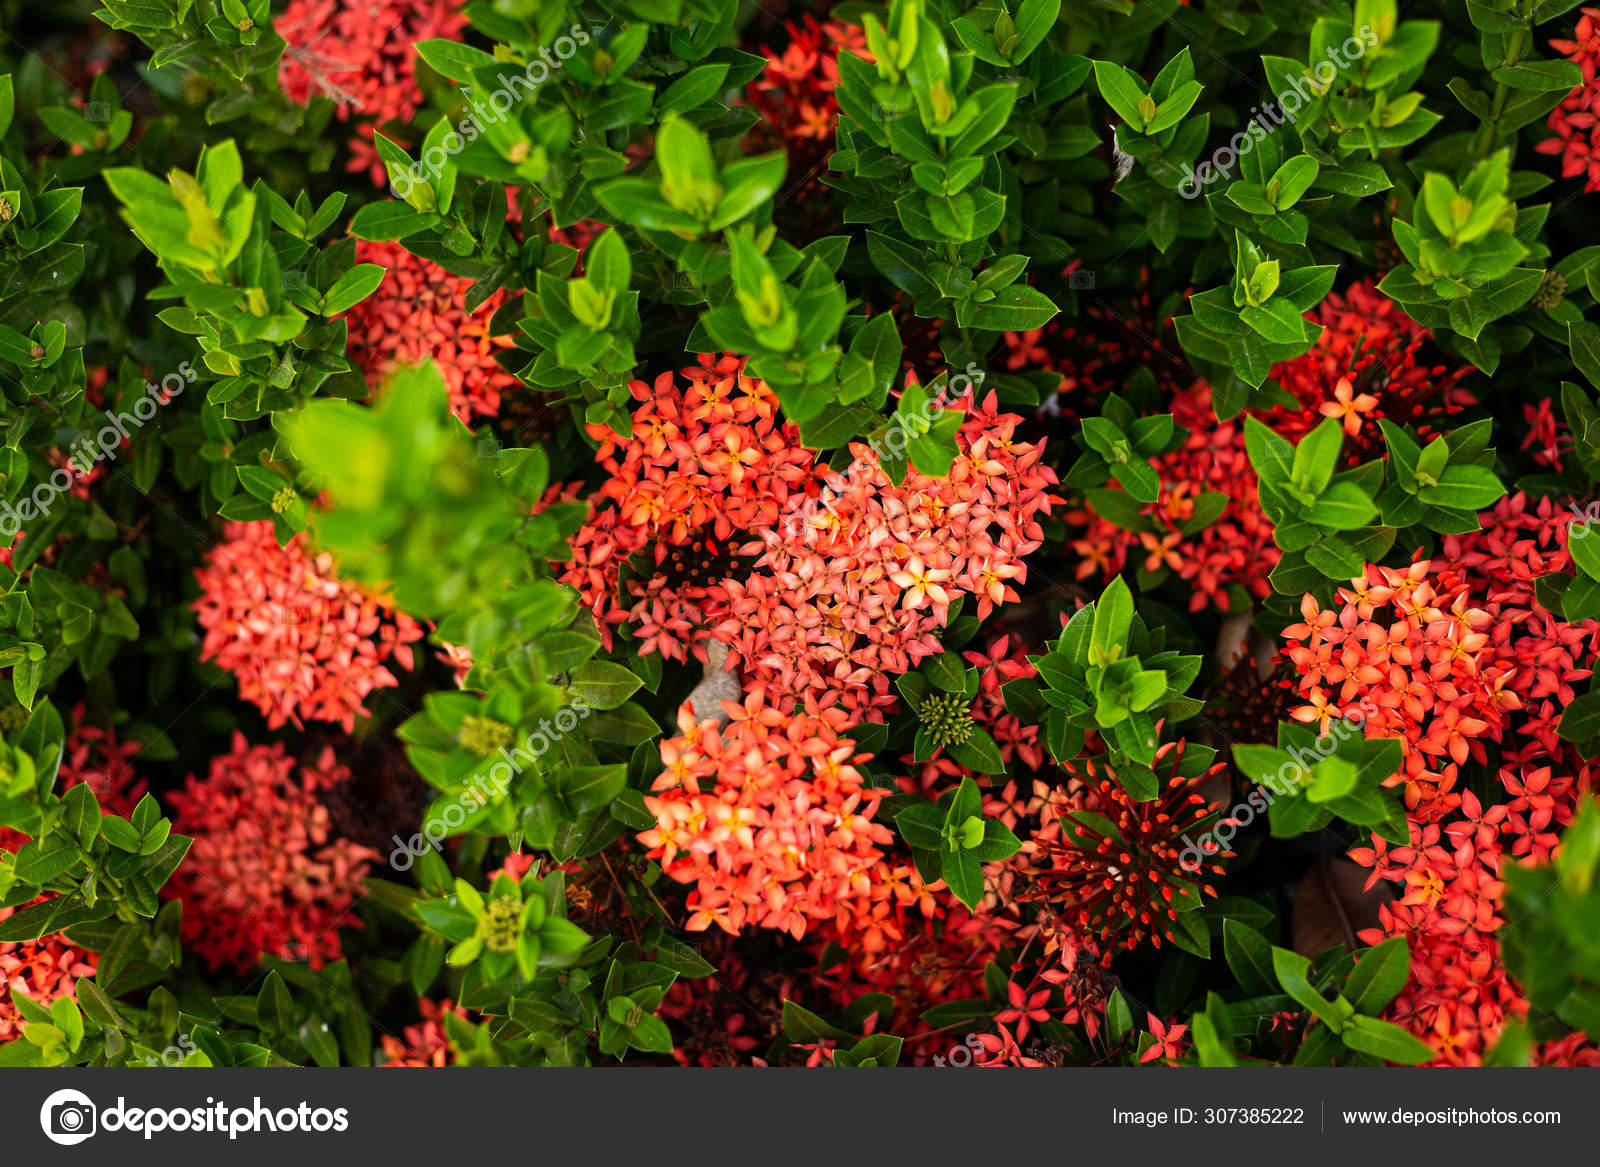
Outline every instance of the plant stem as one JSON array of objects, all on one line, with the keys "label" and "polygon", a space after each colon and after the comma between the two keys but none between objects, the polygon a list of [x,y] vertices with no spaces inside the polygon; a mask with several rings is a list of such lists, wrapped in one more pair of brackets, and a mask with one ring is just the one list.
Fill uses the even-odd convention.
[{"label": "plant stem", "polygon": [[[1500,82],[1496,86],[1489,118],[1482,126],[1474,149],[1474,157],[1480,161],[1484,158],[1497,135],[1497,128],[1510,88],[1506,83]],[[1529,19],[1524,13],[1524,22],[1511,36],[1502,67],[1512,67],[1519,63],[1530,26]]]}]

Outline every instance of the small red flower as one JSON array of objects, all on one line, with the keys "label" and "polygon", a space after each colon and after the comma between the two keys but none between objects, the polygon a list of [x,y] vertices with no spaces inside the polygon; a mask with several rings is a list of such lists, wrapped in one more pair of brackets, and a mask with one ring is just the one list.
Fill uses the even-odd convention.
[{"label": "small red flower", "polygon": [[1147,1020],[1149,1031],[1156,1041],[1139,1056],[1139,1063],[1148,1063],[1159,1060],[1170,1062],[1176,1061],[1182,1054],[1182,1040],[1189,1029],[1186,1025],[1165,1023],[1153,1013],[1147,1013]]},{"label": "small red flower", "polygon": [[213,548],[196,574],[201,591],[193,606],[205,635],[200,656],[235,674],[241,698],[256,705],[266,715],[271,729],[307,718],[339,723],[349,732],[369,692],[398,684],[386,663],[392,659],[408,669],[414,664],[411,643],[423,637],[422,627],[388,601],[336,576],[331,555],[311,552],[303,532],[280,547],[269,520],[227,524],[225,540]]},{"label": "small red flower", "polygon": [[230,964],[243,971],[254,966],[262,954],[308,962],[313,969],[341,956],[339,929],[361,926],[353,911],[375,852],[333,835],[325,798],[329,790],[348,780],[349,772],[326,750],[311,764],[299,767],[280,744],[250,747],[237,732],[230,752],[213,760],[206,778],[188,777],[184,787],[168,795],[175,810],[174,831],[195,838],[191,849],[163,893],[184,902],[182,926],[185,944],[203,956],[213,969]]}]

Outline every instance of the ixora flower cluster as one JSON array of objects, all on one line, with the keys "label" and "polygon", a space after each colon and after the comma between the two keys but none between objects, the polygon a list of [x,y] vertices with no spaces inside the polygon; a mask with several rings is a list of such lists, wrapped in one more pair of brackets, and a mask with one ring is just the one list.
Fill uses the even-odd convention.
[{"label": "ixora flower cluster", "polygon": [[353,174],[366,174],[376,186],[387,184],[386,172],[374,146],[374,133],[410,122],[423,104],[417,78],[415,43],[436,38],[454,39],[468,24],[460,0],[294,0],[274,25],[287,44],[278,75],[287,98],[303,105],[316,96],[331,99],[341,122],[356,118],[356,134],[350,139],[346,169]]},{"label": "ixora flower cluster", "polygon": [[513,346],[512,337],[490,334],[490,321],[505,299],[504,293],[495,293],[474,312],[467,311],[466,299],[474,280],[453,275],[431,261],[412,255],[397,244],[361,241],[356,248],[359,260],[384,268],[383,282],[377,293],[349,310],[351,354],[375,392],[395,369],[434,360],[444,376],[452,408],[464,423],[499,416],[502,396],[519,383],[495,358]]},{"label": "ixora flower cluster", "polygon": [[298,726],[307,718],[341,724],[348,732],[357,713],[369,714],[362,704],[374,690],[398,684],[385,662],[393,659],[404,668],[412,667],[412,644],[424,635],[420,626],[380,595],[369,594],[337,577],[330,555],[310,552],[303,534],[280,546],[270,520],[229,524],[225,539],[208,554],[206,564],[197,574],[201,592],[193,605],[205,637],[200,654],[237,678],[241,698],[258,706],[272,729],[290,722]]},{"label": "ixora flower cluster", "polygon": [[[1213,605],[1224,611],[1241,610],[1271,594],[1268,572],[1279,560],[1271,523],[1260,506],[1256,472],[1247,453],[1242,415],[1222,421],[1211,385],[1201,382],[1185,386],[1169,385],[1171,416],[1189,432],[1181,447],[1152,460],[1163,485],[1158,497],[1140,507],[1140,518],[1126,527],[1090,509],[1071,515],[1088,529],[1071,544],[1081,558],[1075,574],[1081,579],[1119,572],[1132,561],[1148,572],[1170,571],[1191,586],[1190,611]],[[1464,409],[1473,400],[1460,383],[1468,370],[1420,360],[1432,335],[1366,282],[1329,295],[1318,307],[1314,322],[1322,328],[1310,352],[1275,367],[1272,375],[1285,393],[1258,416],[1283,436],[1297,441],[1326,418],[1337,419],[1349,437],[1352,452],[1381,447],[1380,420],[1416,425],[1423,434],[1437,432],[1439,419]],[[1195,523],[1196,507],[1209,497],[1220,510],[1211,522]],[[1157,367],[1161,378],[1170,380],[1167,369]]]},{"label": "ixora flower cluster", "polygon": [[952,406],[962,416],[951,473],[935,478],[911,470],[898,484],[889,479],[876,451],[858,443],[843,474],[819,467],[799,442],[796,427],[778,420],[776,395],[744,373],[737,358],[724,357],[683,372],[689,388],[680,391],[666,374],[652,387],[635,382],[631,392],[644,403],[633,415],[631,437],[618,460],[616,437],[602,426],[593,429],[608,476],[597,501],[616,504],[594,512],[573,540],[575,562],[565,575],[605,627],[625,625],[644,651],[683,659],[685,643],[704,662],[709,641],[727,645],[727,663],[767,690],[779,707],[809,698],[824,707],[843,705],[857,719],[894,702],[890,682],[941,649],[937,634],[957,598],[973,597],[981,620],[1027,581],[1023,557],[1039,546],[1056,475],[1040,461],[1043,447],[1014,439],[1020,418],[966,398]]},{"label": "ixora flower cluster", "polygon": [[[1391,1015],[1419,1035],[1445,1063],[1478,1063],[1508,1022],[1525,1016],[1529,1007],[1500,958],[1502,867],[1509,862],[1547,862],[1592,784],[1589,764],[1557,733],[1561,712],[1574,698],[1600,645],[1600,622],[1569,623],[1546,609],[1534,592],[1537,578],[1569,569],[1568,514],[1516,494],[1481,516],[1481,531],[1447,537],[1438,555],[1402,569],[1374,568],[1337,593],[1337,607],[1322,610],[1310,595],[1302,603],[1304,622],[1285,629],[1285,653],[1298,675],[1297,690],[1311,702],[1291,710],[1295,718],[1325,724],[1359,701],[1376,708],[1363,731],[1403,742],[1406,762],[1387,782],[1403,789],[1410,843],[1395,847],[1380,837],[1350,852],[1356,862],[1403,890],[1396,901],[1380,905],[1378,923],[1363,939],[1405,938],[1411,957],[1411,980],[1391,1006]],[[1559,1040],[1542,1052],[1550,1060],[1597,1063],[1600,1053],[1582,1038]],[[1486,763],[1491,746],[1498,757],[1492,787],[1480,795],[1460,782],[1462,766]]]},{"label": "ixora flower cluster", "polygon": [[[49,495],[0,545],[0,1066],[187,1064],[805,1066],[1600,1065],[1600,689],[1600,248],[1584,246],[1600,181],[1600,10],[1561,3],[1476,5],[1441,23],[1387,0],[1281,5],[1239,37],[1208,34],[1213,5],[895,0],[868,6],[354,0],[229,1],[29,12],[39,45],[0,44],[0,515]],[[1264,86],[1297,105],[1293,119],[1255,118],[1202,200],[1186,180]],[[179,374],[189,387],[107,445],[95,437]]]},{"label": "ixora flower cluster", "polygon": [[804,936],[808,922],[847,915],[856,901],[868,902],[871,882],[894,835],[886,826],[872,821],[882,791],[865,787],[852,742],[838,732],[849,722],[843,710],[806,708],[788,715],[765,705],[766,693],[758,685],[742,705],[729,709],[730,723],[724,731],[715,720],[697,724],[689,710],[680,715],[681,736],[663,743],[664,774],[651,786],[656,794],[645,802],[660,824],[639,837],[670,877],[695,886],[689,930],[703,930],[713,924],[733,934],[748,923]]},{"label": "ixora flower cluster", "polygon": [[1550,46],[1581,68],[1582,83],[1565,96],[1548,117],[1548,127],[1555,135],[1535,146],[1540,153],[1560,155],[1563,177],[1583,177],[1587,193],[1600,190],[1600,139],[1597,135],[1597,107],[1600,103],[1600,78],[1596,75],[1600,61],[1600,9],[1583,7],[1572,38],[1551,38]]},{"label": "ixora flower cluster", "polygon": [[229,754],[214,759],[205,779],[192,778],[168,796],[176,811],[174,828],[194,834],[196,842],[169,888],[191,909],[184,915],[185,941],[213,967],[231,963],[244,970],[254,966],[263,952],[316,966],[340,955],[339,928],[360,926],[352,911],[375,853],[334,834],[327,804],[330,794],[350,778],[327,749],[309,765],[299,767],[281,746],[250,746],[237,734]]}]

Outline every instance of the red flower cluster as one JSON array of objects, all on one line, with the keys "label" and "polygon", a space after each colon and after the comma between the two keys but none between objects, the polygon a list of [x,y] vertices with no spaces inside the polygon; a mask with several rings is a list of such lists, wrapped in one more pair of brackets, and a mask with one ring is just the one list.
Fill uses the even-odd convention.
[{"label": "red flower cluster", "polygon": [[1583,81],[1549,115],[1547,125],[1556,135],[1534,147],[1540,153],[1562,156],[1562,177],[1585,177],[1585,192],[1600,191],[1600,133],[1595,126],[1600,109],[1600,77],[1596,74],[1600,59],[1600,8],[1584,7],[1572,39],[1551,39],[1550,46],[1581,66]]},{"label": "red flower cluster", "polygon": [[[1183,446],[1152,461],[1163,485],[1157,500],[1140,509],[1156,529],[1134,534],[1087,510],[1069,513],[1068,520],[1086,525],[1084,531],[1070,546],[1081,557],[1076,576],[1082,580],[1098,573],[1108,577],[1121,571],[1136,540],[1149,571],[1168,567],[1193,586],[1189,610],[1198,611],[1209,602],[1226,612],[1230,609],[1229,588],[1238,585],[1259,599],[1271,593],[1267,575],[1281,554],[1273,543],[1272,526],[1261,509],[1257,493],[1257,478],[1246,451],[1241,418],[1219,421],[1213,409],[1209,384],[1198,382],[1174,398],[1171,409],[1176,423],[1190,429]],[[1184,533],[1199,498],[1206,493],[1223,493],[1227,500],[1220,517],[1197,532]]]},{"label": "red flower cluster", "polygon": [[1418,364],[1422,348],[1432,340],[1431,331],[1416,324],[1391,300],[1379,292],[1370,279],[1350,286],[1343,295],[1333,292],[1306,318],[1324,327],[1317,344],[1303,356],[1275,367],[1272,376],[1299,402],[1299,410],[1279,406],[1263,419],[1293,442],[1328,417],[1340,418],[1349,438],[1352,458],[1382,450],[1382,437],[1376,421],[1384,417],[1399,425],[1416,424],[1426,434],[1425,419],[1460,411],[1474,399],[1459,385],[1469,368]]},{"label": "red flower cluster", "polygon": [[605,627],[629,622],[641,640],[640,650],[684,660],[686,644],[704,661],[706,639],[729,645],[728,668],[742,667],[747,685],[764,685],[776,700],[842,704],[858,717],[894,703],[889,680],[941,649],[936,636],[956,595],[974,595],[979,617],[1016,595],[1011,583],[1025,580],[1024,558],[1043,539],[1037,516],[1049,510],[1054,472],[1040,463],[1041,447],[1013,440],[1017,419],[964,399],[959,454],[948,476],[935,479],[911,470],[896,487],[868,446],[851,445],[855,460],[845,474],[819,471],[793,425],[776,421],[777,399],[765,385],[746,376],[736,358],[724,357],[685,371],[686,391],[665,374],[651,387],[635,382],[632,393],[640,400],[620,462],[615,434],[592,426],[608,478],[590,517],[573,541],[573,562],[564,575]]},{"label": "red flower cluster", "polygon": [[81,703],[73,709],[73,728],[66,740],[58,778],[63,790],[87,782],[104,811],[127,817],[146,790],[146,783],[136,775],[131,764],[144,750],[138,741],[119,740],[115,727],[84,723],[85,707]]},{"label": "red flower cluster", "polygon": [[868,895],[870,871],[880,863],[894,833],[871,819],[883,792],[867,786],[854,764],[867,760],[843,734],[849,720],[841,709],[819,710],[810,702],[803,711],[787,714],[769,706],[759,685],[739,704],[723,702],[732,721],[722,730],[715,719],[697,723],[687,705],[679,714],[680,736],[661,742],[662,771],[645,803],[659,824],[638,836],[669,877],[695,887],[689,896],[690,931],[702,931],[714,924],[732,934],[748,924],[785,931],[800,939],[813,921],[833,918],[847,902]]},{"label": "red flower cluster", "polygon": [[1523,416],[1529,427],[1520,448],[1532,451],[1533,460],[1559,474],[1563,471],[1563,457],[1572,449],[1573,437],[1565,421],[1555,415],[1551,398],[1542,398],[1536,403],[1523,403]]},{"label": "red flower cluster", "polygon": [[[13,993],[20,992],[46,1009],[56,999],[63,997],[75,1000],[75,980],[95,975],[98,954],[76,948],[60,932],[32,941],[0,942],[0,1047],[19,1038],[24,1024],[20,1011],[13,998]],[[0,907],[0,922],[8,919],[18,908]]]},{"label": "red flower cluster", "polygon": [[[1380,879],[1404,883],[1402,898],[1379,909],[1380,926],[1361,935],[1369,944],[1403,934],[1412,952],[1412,975],[1390,1012],[1437,1051],[1441,1063],[1476,1064],[1506,1020],[1524,1014],[1527,1004],[1499,961],[1501,866],[1518,858],[1544,862],[1557,844],[1557,829],[1570,820],[1578,794],[1592,785],[1589,769],[1555,733],[1558,720],[1600,643],[1600,623],[1569,624],[1542,608],[1534,594],[1537,577],[1569,569],[1566,515],[1547,498],[1535,506],[1519,493],[1480,516],[1481,531],[1445,538],[1439,556],[1400,572],[1374,568],[1339,594],[1341,609],[1322,611],[1307,598],[1304,623],[1285,630],[1301,693],[1311,700],[1294,715],[1320,723],[1365,701],[1367,735],[1398,737],[1405,743],[1405,764],[1391,783],[1405,783],[1410,845],[1395,848],[1380,839],[1351,852],[1352,859],[1374,870],[1368,886]],[[1457,768],[1471,757],[1484,764],[1487,742],[1497,742],[1505,801],[1487,803],[1469,790],[1457,790]],[[1577,1042],[1545,1052],[1546,1060],[1588,1057]]]},{"label": "red flower cluster", "polygon": [[1506,1018],[1521,1016],[1528,1008],[1502,966],[1494,933],[1504,923],[1497,906],[1504,887],[1495,874],[1500,860],[1499,830],[1504,821],[1503,805],[1485,810],[1469,790],[1459,802],[1463,817],[1442,831],[1439,823],[1423,824],[1412,818],[1410,846],[1392,849],[1375,837],[1374,847],[1353,849],[1351,859],[1374,866],[1373,883],[1379,878],[1402,880],[1405,892],[1398,902],[1379,906],[1380,927],[1362,931],[1361,940],[1375,944],[1396,935],[1406,936],[1412,957],[1408,982],[1388,1012],[1437,1051],[1437,1061],[1447,1064],[1475,1064],[1493,1042]]},{"label": "red flower cluster", "polygon": [[326,794],[350,777],[328,748],[311,764],[299,767],[281,745],[251,746],[236,732],[230,753],[213,759],[206,779],[188,778],[183,789],[170,793],[175,831],[195,837],[188,855],[163,893],[182,902],[184,943],[202,955],[213,969],[230,964],[243,971],[254,966],[262,954],[306,961],[313,969],[341,956],[339,929],[360,926],[352,911],[375,851],[332,835]]},{"label": "red flower cluster", "polygon": [[993,395],[980,405],[968,397],[951,406],[966,413],[957,437],[959,451],[948,475],[936,479],[911,469],[897,486],[887,476],[875,451],[857,442],[849,447],[854,459],[844,474],[823,473],[818,497],[789,508],[782,528],[756,532],[766,547],[745,579],[725,580],[730,616],[716,632],[730,646],[729,665],[742,664],[746,677],[794,700],[806,694],[825,705],[837,702],[852,710],[856,719],[895,703],[890,679],[942,650],[936,634],[946,623],[949,604],[962,594],[976,598],[978,619],[1017,597],[1014,587],[1027,579],[1024,558],[1039,546],[1044,535],[1039,520],[1058,499],[1049,492],[1058,479],[1042,460],[1043,446],[1015,440],[1018,416],[996,413]]},{"label": "red flower cluster", "polygon": [[499,416],[502,395],[520,386],[518,378],[499,364],[495,356],[514,348],[511,336],[491,336],[490,323],[507,296],[498,290],[471,314],[466,310],[465,298],[474,280],[450,274],[432,262],[412,254],[399,243],[357,241],[357,260],[381,265],[387,270],[379,289],[347,312],[350,354],[375,393],[392,370],[433,360],[445,382],[453,412],[469,427],[478,418]]},{"label": "red flower cluster", "polygon": [[420,998],[418,1003],[421,1020],[416,1024],[405,1027],[400,1038],[386,1033],[379,1039],[385,1058],[381,1064],[386,1068],[440,1068],[453,1063],[454,1057],[445,1026],[445,1018],[450,1012],[465,1018],[465,1011],[447,999],[437,1004],[426,998]]},{"label": "red flower cluster", "polygon": [[[894,905],[882,914],[895,927],[882,935],[890,941],[868,950],[858,942],[856,933],[820,930],[811,945],[821,962],[831,954],[833,963],[807,982],[807,991],[823,994],[839,1010],[869,993],[883,993],[894,1001],[892,1009],[879,1018],[879,1028],[904,1037],[915,1061],[925,1062],[949,1047],[950,1035],[938,1032],[922,1016],[929,1002],[985,998],[984,968],[1000,958],[1001,947],[1014,938],[1010,920],[985,914],[973,915],[947,892],[923,893],[920,900],[908,905],[885,899],[878,903]],[[895,877],[916,873],[907,867],[890,874]],[[907,908],[916,907],[921,919],[911,917]],[[838,948],[843,946],[850,955],[841,959]]]},{"label": "red flower cluster", "polygon": [[684,388],[665,372],[651,385],[633,381],[631,391],[640,404],[631,417],[631,437],[623,442],[605,425],[590,425],[589,434],[600,442],[597,458],[608,477],[590,503],[590,518],[572,540],[572,560],[563,577],[594,613],[608,646],[613,625],[628,624],[640,638],[640,653],[659,652],[668,659],[686,660],[686,645],[703,662],[713,626],[727,614],[723,581],[751,532],[773,528],[785,503],[809,479],[814,457],[802,447],[796,426],[777,418],[777,400],[765,384],[746,375],[739,359],[702,357],[702,365],[683,370]]},{"label": "red flower cluster", "polygon": [[[1137,802],[1093,757],[1069,763],[1065,785],[1040,791],[1036,801],[1020,808],[1038,819],[1027,846],[1009,864],[1018,875],[1014,885],[1006,871],[997,883],[1002,899],[1041,903],[1050,909],[1039,923],[1041,930],[1055,934],[1046,948],[1073,951],[1088,943],[1104,949],[1107,962],[1117,948],[1132,949],[1147,940],[1157,949],[1171,935],[1182,901],[1218,894],[1205,878],[1224,870],[1213,862],[1191,871],[1183,862],[1188,836],[1216,814],[1219,807],[1200,791],[1222,768],[1220,764],[1187,779],[1177,774],[1187,743],[1164,744],[1156,757],[1156,769],[1171,768],[1157,799]],[[1218,850],[1207,858],[1222,858],[1230,853]]]},{"label": "red flower cluster", "polygon": [[[1258,498],[1256,476],[1244,446],[1242,417],[1220,422],[1213,412],[1210,387],[1201,381],[1175,394],[1171,408],[1175,421],[1190,431],[1182,448],[1152,460],[1163,484],[1160,496],[1140,510],[1154,529],[1133,533],[1088,510],[1073,511],[1067,518],[1086,529],[1070,544],[1079,557],[1078,579],[1121,572],[1131,551],[1143,555],[1146,570],[1170,569],[1192,586],[1191,612],[1211,604],[1230,612],[1229,588],[1239,586],[1260,600],[1271,592],[1267,575],[1280,556]],[[1427,419],[1458,411],[1472,401],[1459,383],[1468,370],[1419,364],[1419,354],[1432,335],[1409,319],[1368,281],[1327,297],[1307,318],[1324,328],[1315,347],[1298,359],[1275,366],[1273,376],[1297,401],[1296,408],[1280,405],[1260,413],[1261,420],[1294,441],[1329,417],[1339,418],[1350,438],[1352,460],[1383,450],[1378,418],[1417,424],[1425,434]],[[1186,531],[1198,499],[1210,491],[1227,496],[1221,516],[1195,533]]]},{"label": "red flower cluster", "polygon": [[862,29],[831,19],[820,22],[808,14],[802,24],[787,22],[790,41],[781,55],[765,45],[760,48],[769,61],[761,76],[746,88],[749,102],[787,145],[803,139],[824,146],[831,145],[840,109],[833,94],[838,84],[837,54],[848,51],[871,61]]},{"label": "red flower cluster", "polygon": [[417,83],[414,43],[437,38],[457,41],[467,25],[463,0],[293,0],[274,26],[289,46],[280,61],[279,80],[286,97],[303,105],[319,95],[334,99],[341,121],[355,114],[363,119],[349,144],[351,156],[346,168],[351,173],[367,172],[376,186],[384,186],[387,175],[373,145],[374,128],[389,122],[409,122],[421,107],[422,92]]},{"label": "red flower cluster", "polygon": [[409,670],[414,662],[410,644],[423,636],[422,628],[383,596],[373,595],[337,577],[331,555],[309,551],[304,533],[279,546],[270,521],[227,524],[225,541],[213,548],[197,575],[201,591],[193,606],[205,635],[200,656],[235,674],[241,698],[259,707],[273,729],[290,722],[300,728],[302,717],[338,723],[349,732],[369,692],[398,684],[385,663],[392,658]]},{"label": "red flower cluster", "polygon": [[1286,648],[1299,691],[1311,703],[1293,708],[1292,717],[1327,731],[1330,721],[1348,717],[1360,722],[1367,736],[1397,738],[1404,744],[1404,764],[1387,784],[1404,784],[1407,808],[1424,821],[1435,821],[1455,808],[1459,766],[1472,757],[1485,762],[1484,740],[1500,737],[1506,711],[1520,706],[1520,698],[1507,688],[1511,671],[1488,650],[1489,613],[1473,605],[1464,589],[1440,590],[1426,560],[1403,571],[1370,567],[1365,578],[1338,592],[1339,610],[1321,610],[1312,595],[1301,600],[1302,622],[1285,628]]}]

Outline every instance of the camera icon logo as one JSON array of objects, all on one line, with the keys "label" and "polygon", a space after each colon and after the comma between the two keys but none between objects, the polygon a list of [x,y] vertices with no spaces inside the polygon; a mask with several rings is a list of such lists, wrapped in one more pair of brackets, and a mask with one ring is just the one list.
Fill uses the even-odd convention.
[{"label": "camera icon logo", "polygon": [[60,1089],[49,1095],[41,1106],[40,1121],[43,1132],[53,1142],[60,1145],[76,1145],[93,1136],[97,1129],[97,1107],[86,1095],[74,1089]]}]

